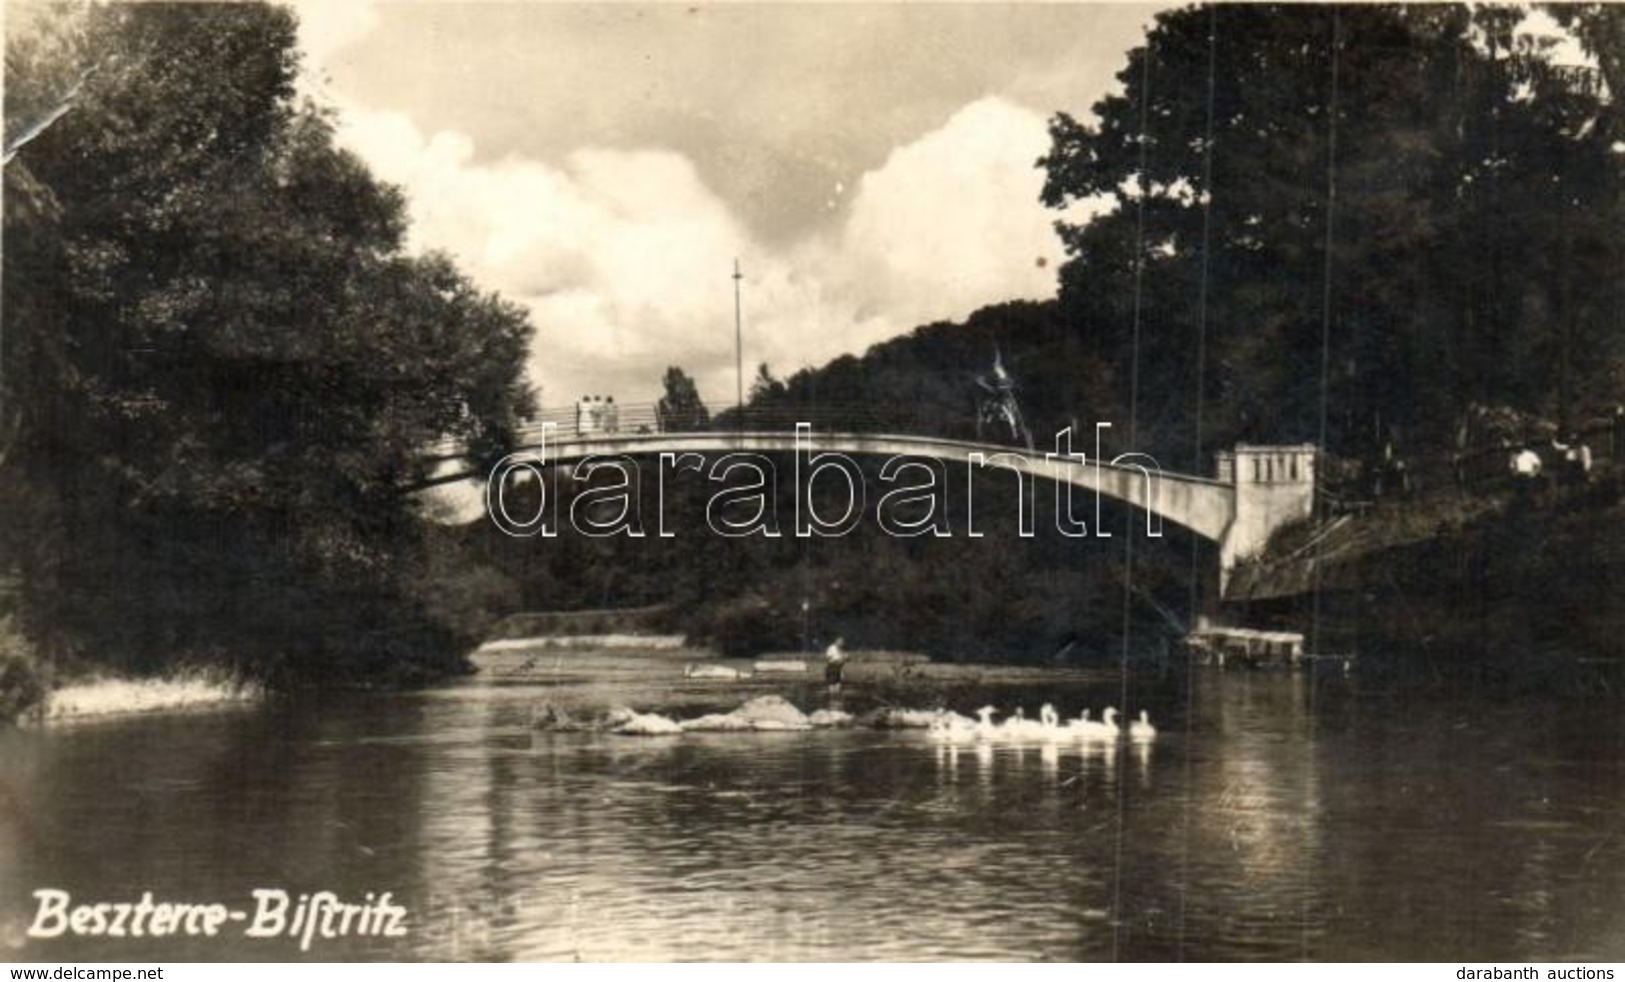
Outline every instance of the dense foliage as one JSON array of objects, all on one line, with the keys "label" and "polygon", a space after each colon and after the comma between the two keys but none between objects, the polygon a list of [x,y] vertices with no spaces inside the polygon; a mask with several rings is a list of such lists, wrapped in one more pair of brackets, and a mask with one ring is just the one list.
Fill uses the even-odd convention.
[{"label": "dense foliage", "polygon": [[[1529,10],[1494,6],[1245,6],[1193,7],[1164,14],[1119,74],[1122,90],[1097,102],[1094,121],[1055,116],[1044,197],[1051,206],[1106,198],[1114,207],[1087,225],[1060,225],[1072,259],[1062,270],[1062,307],[1126,379],[1139,330],[1138,410],[1152,442],[1171,449],[1193,446],[1197,380],[1202,377],[1207,446],[1234,441],[1320,440],[1322,395],[1330,449],[1351,454],[1397,430],[1414,446],[1439,445],[1471,404],[1511,405],[1563,422],[1621,401],[1625,383],[1625,247],[1617,105],[1593,68],[1555,64],[1552,46],[1520,32]],[[1619,10],[1560,9],[1616,73],[1620,55]]]},{"label": "dense foliage", "polygon": [[451,630],[427,609],[433,591],[416,506],[399,489],[423,477],[422,448],[449,436],[488,454],[502,446],[531,397],[521,375],[530,327],[519,308],[477,290],[441,256],[412,257],[403,248],[404,202],[336,144],[324,111],[297,97],[296,21],[288,10],[259,4],[102,4],[78,10],[40,12],[10,30],[6,54],[7,146],[35,121],[59,114],[6,164],[2,495],[5,558],[18,569],[25,628],[51,656],[152,671],[184,658],[227,662],[287,681],[377,678],[444,669],[457,661]]}]

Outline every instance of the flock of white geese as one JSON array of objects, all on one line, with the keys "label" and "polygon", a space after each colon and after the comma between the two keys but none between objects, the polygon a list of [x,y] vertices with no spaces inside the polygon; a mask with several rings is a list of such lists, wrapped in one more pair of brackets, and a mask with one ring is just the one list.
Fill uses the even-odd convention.
[{"label": "flock of white geese", "polygon": [[1137,719],[1122,728],[1117,721],[1117,710],[1113,707],[1105,708],[1099,721],[1091,719],[1089,710],[1085,708],[1077,719],[1062,720],[1052,705],[1045,702],[1037,719],[1028,719],[1021,707],[1002,721],[995,722],[996,707],[985,706],[978,710],[976,719],[945,710],[939,712],[929,728],[934,739],[955,742],[989,741],[1078,742],[1115,741],[1124,736],[1135,742],[1148,742],[1155,739],[1157,732],[1145,710],[1141,710]]}]

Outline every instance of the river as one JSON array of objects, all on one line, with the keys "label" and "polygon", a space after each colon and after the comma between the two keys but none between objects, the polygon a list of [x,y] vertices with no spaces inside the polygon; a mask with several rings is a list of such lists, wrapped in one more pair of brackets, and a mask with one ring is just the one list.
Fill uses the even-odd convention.
[{"label": "river", "polygon": [[[51,960],[261,959],[690,960],[1250,959],[1385,960],[1625,959],[1625,715],[1617,701],[1531,702],[1455,689],[1372,690],[1353,677],[1198,670],[1190,679],[1131,679],[1129,709],[1149,708],[1161,731],[1150,746],[939,745],[920,732],[856,730],[637,737],[535,730],[536,706],[664,705],[679,716],[731,705],[773,686],[685,683],[673,662],[666,669],[461,683],[411,694],[339,694],[208,712],[143,716],[0,732],[0,957]],[[253,913],[253,890],[328,891],[354,903],[387,891],[405,914],[403,935],[330,938],[246,937],[240,920],[213,937],[27,937],[41,889],[67,890],[73,902],[215,903]],[[1109,672],[941,689],[962,709],[1053,701],[1065,714],[1122,701],[1123,679]],[[807,710],[825,697],[803,686],[790,693]]]}]

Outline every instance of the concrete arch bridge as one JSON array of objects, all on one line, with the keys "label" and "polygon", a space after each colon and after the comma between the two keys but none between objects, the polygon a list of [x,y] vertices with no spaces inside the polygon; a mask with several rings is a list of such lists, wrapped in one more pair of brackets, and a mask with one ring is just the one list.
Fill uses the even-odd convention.
[{"label": "concrete arch bridge", "polygon": [[1170,521],[1218,545],[1221,593],[1237,563],[1261,552],[1276,529],[1311,516],[1315,494],[1317,450],[1310,444],[1275,446],[1243,445],[1218,454],[1215,476],[1198,476],[1162,470],[1150,456],[1129,453],[1104,462],[1095,455],[1072,450],[1068,431],[1058,435],[1059,453],[930,436],[889,433],[823,432],[799,422],[793,430],[660,432],[645,427],[636,432],[566,429],[550,423],[523,432],[521,446],[488,474],[473,471],[454,454],[442,454],[442,467],[426,486],[504,476],[528,468],[589,465],[614,459],[698,455],[703,459],[742,454],[794,454],[816,467],[822,455],[854,455],[940,462],[945,465],[1013,472],[1022,482],[1058,482],[1147,511],[1149,534],[1160,534],[1160,520]]}]

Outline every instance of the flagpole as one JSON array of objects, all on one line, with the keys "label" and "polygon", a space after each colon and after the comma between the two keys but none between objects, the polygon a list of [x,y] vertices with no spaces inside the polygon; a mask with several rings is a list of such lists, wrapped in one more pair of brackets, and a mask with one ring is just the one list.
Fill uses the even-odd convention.
[{"label": "flagpole", "polygon": [[736,352],[736,411],[738,418],[739,428],[743,429],[743,386],[741,282],[743,278],[737,257],[734,261],[733,277],[735,290]]}]

